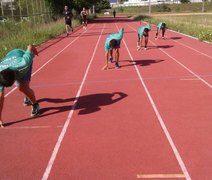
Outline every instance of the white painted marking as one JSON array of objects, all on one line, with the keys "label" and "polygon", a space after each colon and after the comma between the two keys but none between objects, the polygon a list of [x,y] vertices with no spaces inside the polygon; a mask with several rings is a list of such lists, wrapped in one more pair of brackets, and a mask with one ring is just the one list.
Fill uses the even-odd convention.
[{"label": "white painted marking", "polygon": [[74,104],[69,114],[62,130],[55,146],[49,161],[45,171],[43,175],[42,180],[47,180],[51,171],[53,165],[60,147],[66,133],[67,129],[69,125],[76,106],[81,93],[82,88],[85,83],[86,78],[92,62],[93,62],[94,56],[96,54],[97,48],[99,44],[101,38],[105,27],[105,23],[103,27],[103,28],[97,42],[91,58],[84,75],[83,79],[79,88],[76,95],[76,101],[75,99]]},{"label": "white painted marking", "polygon": [[160,179],[172,179],[181,178],[185,178],[185,175],[183,174],[138,174],[137,177],[139,179],[157,179],[155,178]]},{"label": "white painted marking", "polygon": [[[212,88],[212,85],[210,84],[195,73],[180,62],[176,59],[161,48],[158,49],[161,51],[177,63],[182,67],[192,74],[200,80],[210,88]],[[136,31],[136,29],[131,26],[128,24],[127,24],[130,28]],[[150,40],[149,40],[155,47],[156,45],[156,44]],[[201,53],[198,51],[192,48],[194,51]],[[207,55],[203,53],[202,53],[202,54],[204,54],[205,56],[212,57]]]},{"label": "white painted marking", "polygon": [[[169,143],[179,164],[181,168],[183,173],[185,176],[187,180],[191,180],[190,176],[184,163],[175,145],[167,128],[154,102],[153,98],[152,98],[150,93],[139,71],[137,66],[135,64],[134,66],[135,68],[138,76],[145,91],[151,104],[159,122]],[[134,59],[131,54],[124,39],[123,38],[123,42],[132,61],[134,62]],[[128,25],[130,27],[134,30],[135,30],[134,28]],[[118,30],[118,26],[116,24],[117,28]]]},{"label": "white painted marking", "polygon": [[179,80],[188,81],[198,81],[200,80],[196,78],[194,79],[181,79]]},{"label": "white painted marking", "polygon": [[[66,46],[60,51],[50,59],[44,64],[33,73],[32,72],[32,76],[34,76],[36,74],[48,64],[53,60],[59,55],[72,44],[84,34],[86,32],[82,32],[84,33],[80,34],[80,36],[78,36]],[[18,88],[16,87],[15,87],[11,90],[6,94],[5,93],[5,98],[8,96]],[[91,28],[95,25],[93,25],[89,28]]]},{"label": "white painted marking", "polygon": [[[182,35],[196,40],[200,40],[199,39],[190,35],[184,34],[170,29],[168,29],[168,30]],[[206,41],[202,41],[208,44],[211,44],[211,42]]]},{"label": "white painted marking", "polygon": [[[167,53],[167,52],[160,48],[158,49],[161,51],[173,60],[177,63],[182,67],[192,74],[201,81],[205,84],[210,88],[212,88],[212,85],[208,83],[208,82],[203,79],[198,75],[191,70],[180,62],[175,58]],[[153,45],[157,45],[155,43],[151,42]]]},{"label": "white painted marking", "polygon": [[[212,56],[206,54],[191,47],[185,44],[175,40],[172,40],[175,42],[183,46],[196,52],[200,54],[201,55],[205,56],[211,59],[212,59]],[[196,54],[195,53],[195,55],[196,55]]]}]

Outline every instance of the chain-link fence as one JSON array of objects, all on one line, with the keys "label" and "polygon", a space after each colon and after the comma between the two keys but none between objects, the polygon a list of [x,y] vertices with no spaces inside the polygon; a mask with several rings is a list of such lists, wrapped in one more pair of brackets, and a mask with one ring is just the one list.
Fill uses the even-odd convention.
[{"label": "chain-link fence", "polygon": [[43,0],[0,0],[0,21],[3,22],[9,21],[13,20],[18,22],[25,21],[30,21],[36,23],[46,23],[52,21],[54,18],[54,16],[49,5],[47,1]]}]

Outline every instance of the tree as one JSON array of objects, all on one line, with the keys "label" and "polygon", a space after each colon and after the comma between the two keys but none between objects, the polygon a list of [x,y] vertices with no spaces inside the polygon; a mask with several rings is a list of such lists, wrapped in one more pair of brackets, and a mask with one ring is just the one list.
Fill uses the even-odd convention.
[{"label": "tree", "polygon": [[181,3],[189,3],[191,1],[189,0],[180,0]]},{"label": "tree", "polygon": [[110,6],[109,0],[46,0],[50,5],[54,11],[54,12],[59,13],[61,13],[64,7],[64,5],[66,5],[73,9],[75,9],[79,13],[84,6],[87,9],[91,9],[93,5],[98,6],[96,7],[100,10],[105,8],[109,8]]}]

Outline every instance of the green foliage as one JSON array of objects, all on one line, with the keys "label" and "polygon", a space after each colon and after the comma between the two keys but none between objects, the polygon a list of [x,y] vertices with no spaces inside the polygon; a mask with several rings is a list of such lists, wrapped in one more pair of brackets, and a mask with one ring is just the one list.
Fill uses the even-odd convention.
[{"label": "green foliage", "polygon": [[108,0],[103,0],[98,2],[97,2],[95,6],[96,13],[97,12],[99,12],[104,9],[109,9],[110,8],[110,4]]},{"label": "green foliage", "polygon": [[187,0],[180,0],[181,3],[189,3],[191,1]]},{"label": "green foliage", "polygon": [[51,6],[54,10],[57,13],[61,13],[64,8],[64,5],[66,5],[72,9],[74,9],[79,13],[82,9],[84,6],[87,9],[91,9],[94,4],[96,6],[96,10],[99,11],[103,9],[108,8],[110,7],[109,0],[70,0],[45,0],[48,1],[51,5]]},{"label": "green foliage", "polygon": [[[176,13],[181,12],[179,13],[190,12],[202,12],[202,3],[186,3],[182,4],[165,4],[165,9],[164,7],[160,8],[158,8],[158,5],[151,5],[151,13],[165,12]],[[149,14],[149,6],[138,6],[136,7],[122,7],[122,13],[120,10],[119,14],[131,15],[142,14]],[[212,1],[210,2],[205,2],[205,12],[212,12]],[[160,9],[164,9],[166,11],[157,11]]]},{"label": "green foliage", "polygon": [[166,4],[158,4],[160,5],[156,5],[156,8],[157,12],[170,12],[171,10],[171,8]]},{"label": "green foliage", "polygon": [[[14,24],[10,22],[4,24],[0,24],[0,33],[1,37],[0,46],[1,51],[0,52],[0,59],[1,59],[5,56],[7,52],[15,48],[26,48],[27,45],[31,43],[36,44],[40,44],[48,40],[65,32],[64,20],[62,19],[57,21],[47,24],[34,25],[28,22],[16,24],[14,29]],[[79,26],[80,23],[79,20],[73,20],[73,27]],[[4,30],[7,29],[7,31]]]}]

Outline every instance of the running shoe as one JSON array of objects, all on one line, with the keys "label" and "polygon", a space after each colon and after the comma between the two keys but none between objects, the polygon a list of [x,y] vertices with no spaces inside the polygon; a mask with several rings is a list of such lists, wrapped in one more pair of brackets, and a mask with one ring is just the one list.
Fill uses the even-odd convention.
[{"label": "running shoe", "polygon": [[34,103],[36,104],[32,104],[32,109],[31,116],[33,117],[39,115],[40,115],[40,108],[38,103]]},{"label": "running shoe", "polygon": [[113,57],[109,57],[109,63],[113,63]]},{"label": "running shoe", "polygon": [[32,102],[26,97],[24,97],[24,101],[23,104],[24,106],[28,106],[32,105]]},{"label": "running shoe", "polygon": [[119,64],[117,63],[115,63],[115,65],[116,69],[120,68]]}]

